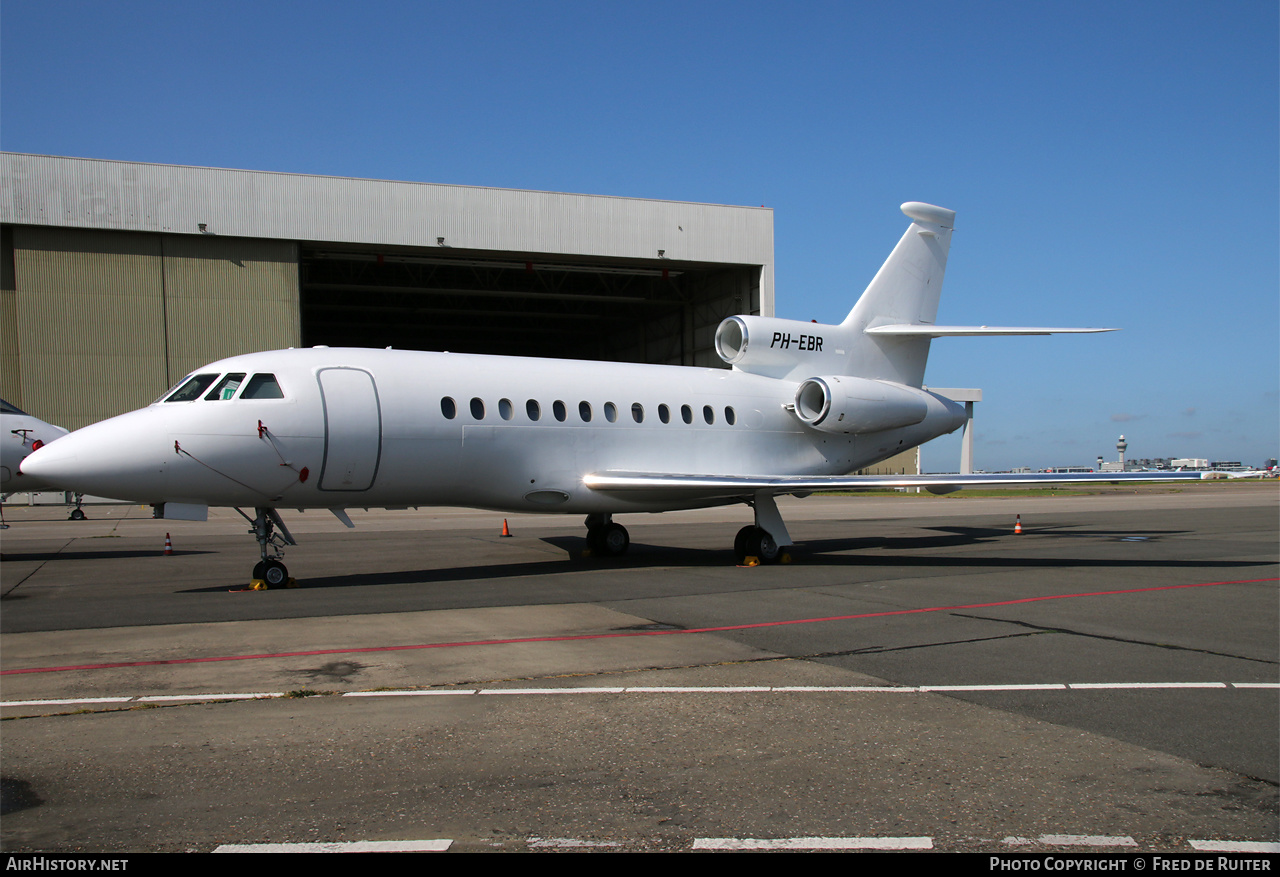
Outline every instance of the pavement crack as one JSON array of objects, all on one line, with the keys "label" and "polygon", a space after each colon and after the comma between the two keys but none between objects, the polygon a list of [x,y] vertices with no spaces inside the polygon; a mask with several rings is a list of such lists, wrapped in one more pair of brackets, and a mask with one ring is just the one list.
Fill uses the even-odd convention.
[{"label": "pavement crack", "polygon": [[1041,635],[1044,631],[997,635],[936,642],[919,643],[894,647],[874,646],[793,656],[799,659],[816,659],[871,654],[882,654],[923,649],[988,642],[1029,637]]},{"label": "pavement crack", "polygon": [[1271,665],[1280,663],[1273,659],[1251,657],[1208,649],[1191,647],[1080,631],[1062,627],[1037,625],[1021,620],[957,613],[952,613],[957,617],[961,617],[1014,625],[1031,629],[1039,633],[1057,633],[1127,644],[1200,654]]},{"label": "pavement crack", "polygon": [[[17,588],[21,587],[24,583],[42,569],[49,560],[44,560],[9,588],[0,593],[0,599],[9,598]],[[53,553],[59,554],[76,541],[78,537],[72,537]]]}]

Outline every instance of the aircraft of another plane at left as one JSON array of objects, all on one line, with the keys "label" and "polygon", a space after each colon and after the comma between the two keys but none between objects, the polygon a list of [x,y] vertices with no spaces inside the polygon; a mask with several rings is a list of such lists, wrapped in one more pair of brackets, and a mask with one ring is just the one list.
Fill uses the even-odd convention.
[{"label": "aircraft of another plane at left", "polygon": [[[48,423],[28,414],[0,398],[0,499],[13,493],[36,491],[52,488],[51,484],[21,472],[18,467],[24,459],[36,450],[68,433],[66,429]],[[71,518],[78,521],[85,517],[78,504]]]}]

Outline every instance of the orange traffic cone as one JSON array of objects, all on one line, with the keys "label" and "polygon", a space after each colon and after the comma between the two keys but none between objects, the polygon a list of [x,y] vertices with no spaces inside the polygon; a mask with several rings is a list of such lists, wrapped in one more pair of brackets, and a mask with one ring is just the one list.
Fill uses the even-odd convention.
[{"label": "orange traffic cone", "polygon": [[164,549],[163,555],[170,556],[175,552],[173,552],[170,534],[166,533]]},{"label": "orange traffic cone", "polygon": [[508,524],[507,519],[504,518],[502,530],[501,537],[512,537]]},{"label": "orange traffic cone", "polygon": [[1021,535],[1023,531],[1020,521],[1020,515],[1016,515],[1016,520],[1014,532],[1015,535]]}]

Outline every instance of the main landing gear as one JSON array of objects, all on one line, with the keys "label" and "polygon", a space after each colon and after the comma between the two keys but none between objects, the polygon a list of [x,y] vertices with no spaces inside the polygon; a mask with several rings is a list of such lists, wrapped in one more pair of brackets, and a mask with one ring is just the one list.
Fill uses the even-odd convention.
[{"label": "main landing gear", "polygon": [[260,546],[262,559],[254,566],[250,586],[256,590],[283,587],[295,587],[297,582],[288,575],[288,569],[281,561],[283,547],[297,544],[275,509],[269,508],[255,508],[255,518],[251,518],[238,508],[237,512],[251,522],[253,528],[247,532],[256,538]]},{"label": "main landing gear", "polygon": [[778,510],[773,495],[759,490],[749,504],[754,508],[755,524],[741,529],[735,538],[734,546],[735,558],[740,566],[753,557],[761,564],[774,564],[783,559],[783,547],[793,543]]},{"label": "main landing gear", "polygon": [[588,531],[587,539],[589,549],[593,555],[615,557],[625,554],[629,546],[629,534],[625,527],[612,521],[611,514],[594,513],[587,516],[585,521]]},{"label": "main landing gear", "polygon": [[[783,549],[793,543],[779,512],[773,494],[759,490],[747,503],[754,509],[755,523],[742,528],[734,539],[734,553],[737,564],[744,565],[752,557],[760,564],[773,564],[785,560]],[[616,557],[625,554],[629,546],[629,536],[625,527],[612,521],[611,513],[594,513],[586,516],[588,550],[591,556]]]},{"label": "main landing gear", "polygon": [[742,528],[735,537],[734,546],[735,558],[739,565],[744,564],[749,557],[754,557],[762,564],[772,564],[778,562],[782,553],[781,548],[775,539],[767,531],[760,527],[751,525]]}]

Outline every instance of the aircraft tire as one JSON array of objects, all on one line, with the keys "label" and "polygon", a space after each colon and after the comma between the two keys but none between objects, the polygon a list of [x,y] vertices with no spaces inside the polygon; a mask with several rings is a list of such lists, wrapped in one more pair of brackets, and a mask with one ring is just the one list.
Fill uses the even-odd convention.
[{"label": "aircraft tire", "polygon": [[754,534],[756,529],[753,525],[749,525],[742,528],[735,537],[734,544],[734,551],[737,564],[742,564],[748,554],[748,546],[751,538]]},{"label": "aircraft tire", "polygon": [[69,520],[78,521],[85,520],[86,517],[83,511],[79,509],[74,509],[70,514]]},{"label": "aircraft tire", "polygon": [[747,554],[758,558],[761,564],[772,564],[777,563],[781,555],[781,550],[775,539],[765,529],[756,527],[748,540]]},{"label": "aircraft tire", "polygon": [[270,587],[284,587],[288,581],[288,571],[284,564],[279,561],[271,559],[260,563],[261,568],[261,575],[257,575],[259,568],[255,567],[255,578],[260,578]]},{"label": "aircraft tire", "polygon": [[609,523],[599,535],[599,544],[603,553],[616,557],[625,554],[629,546],[629,534],[625,527],[616,523]]}]

